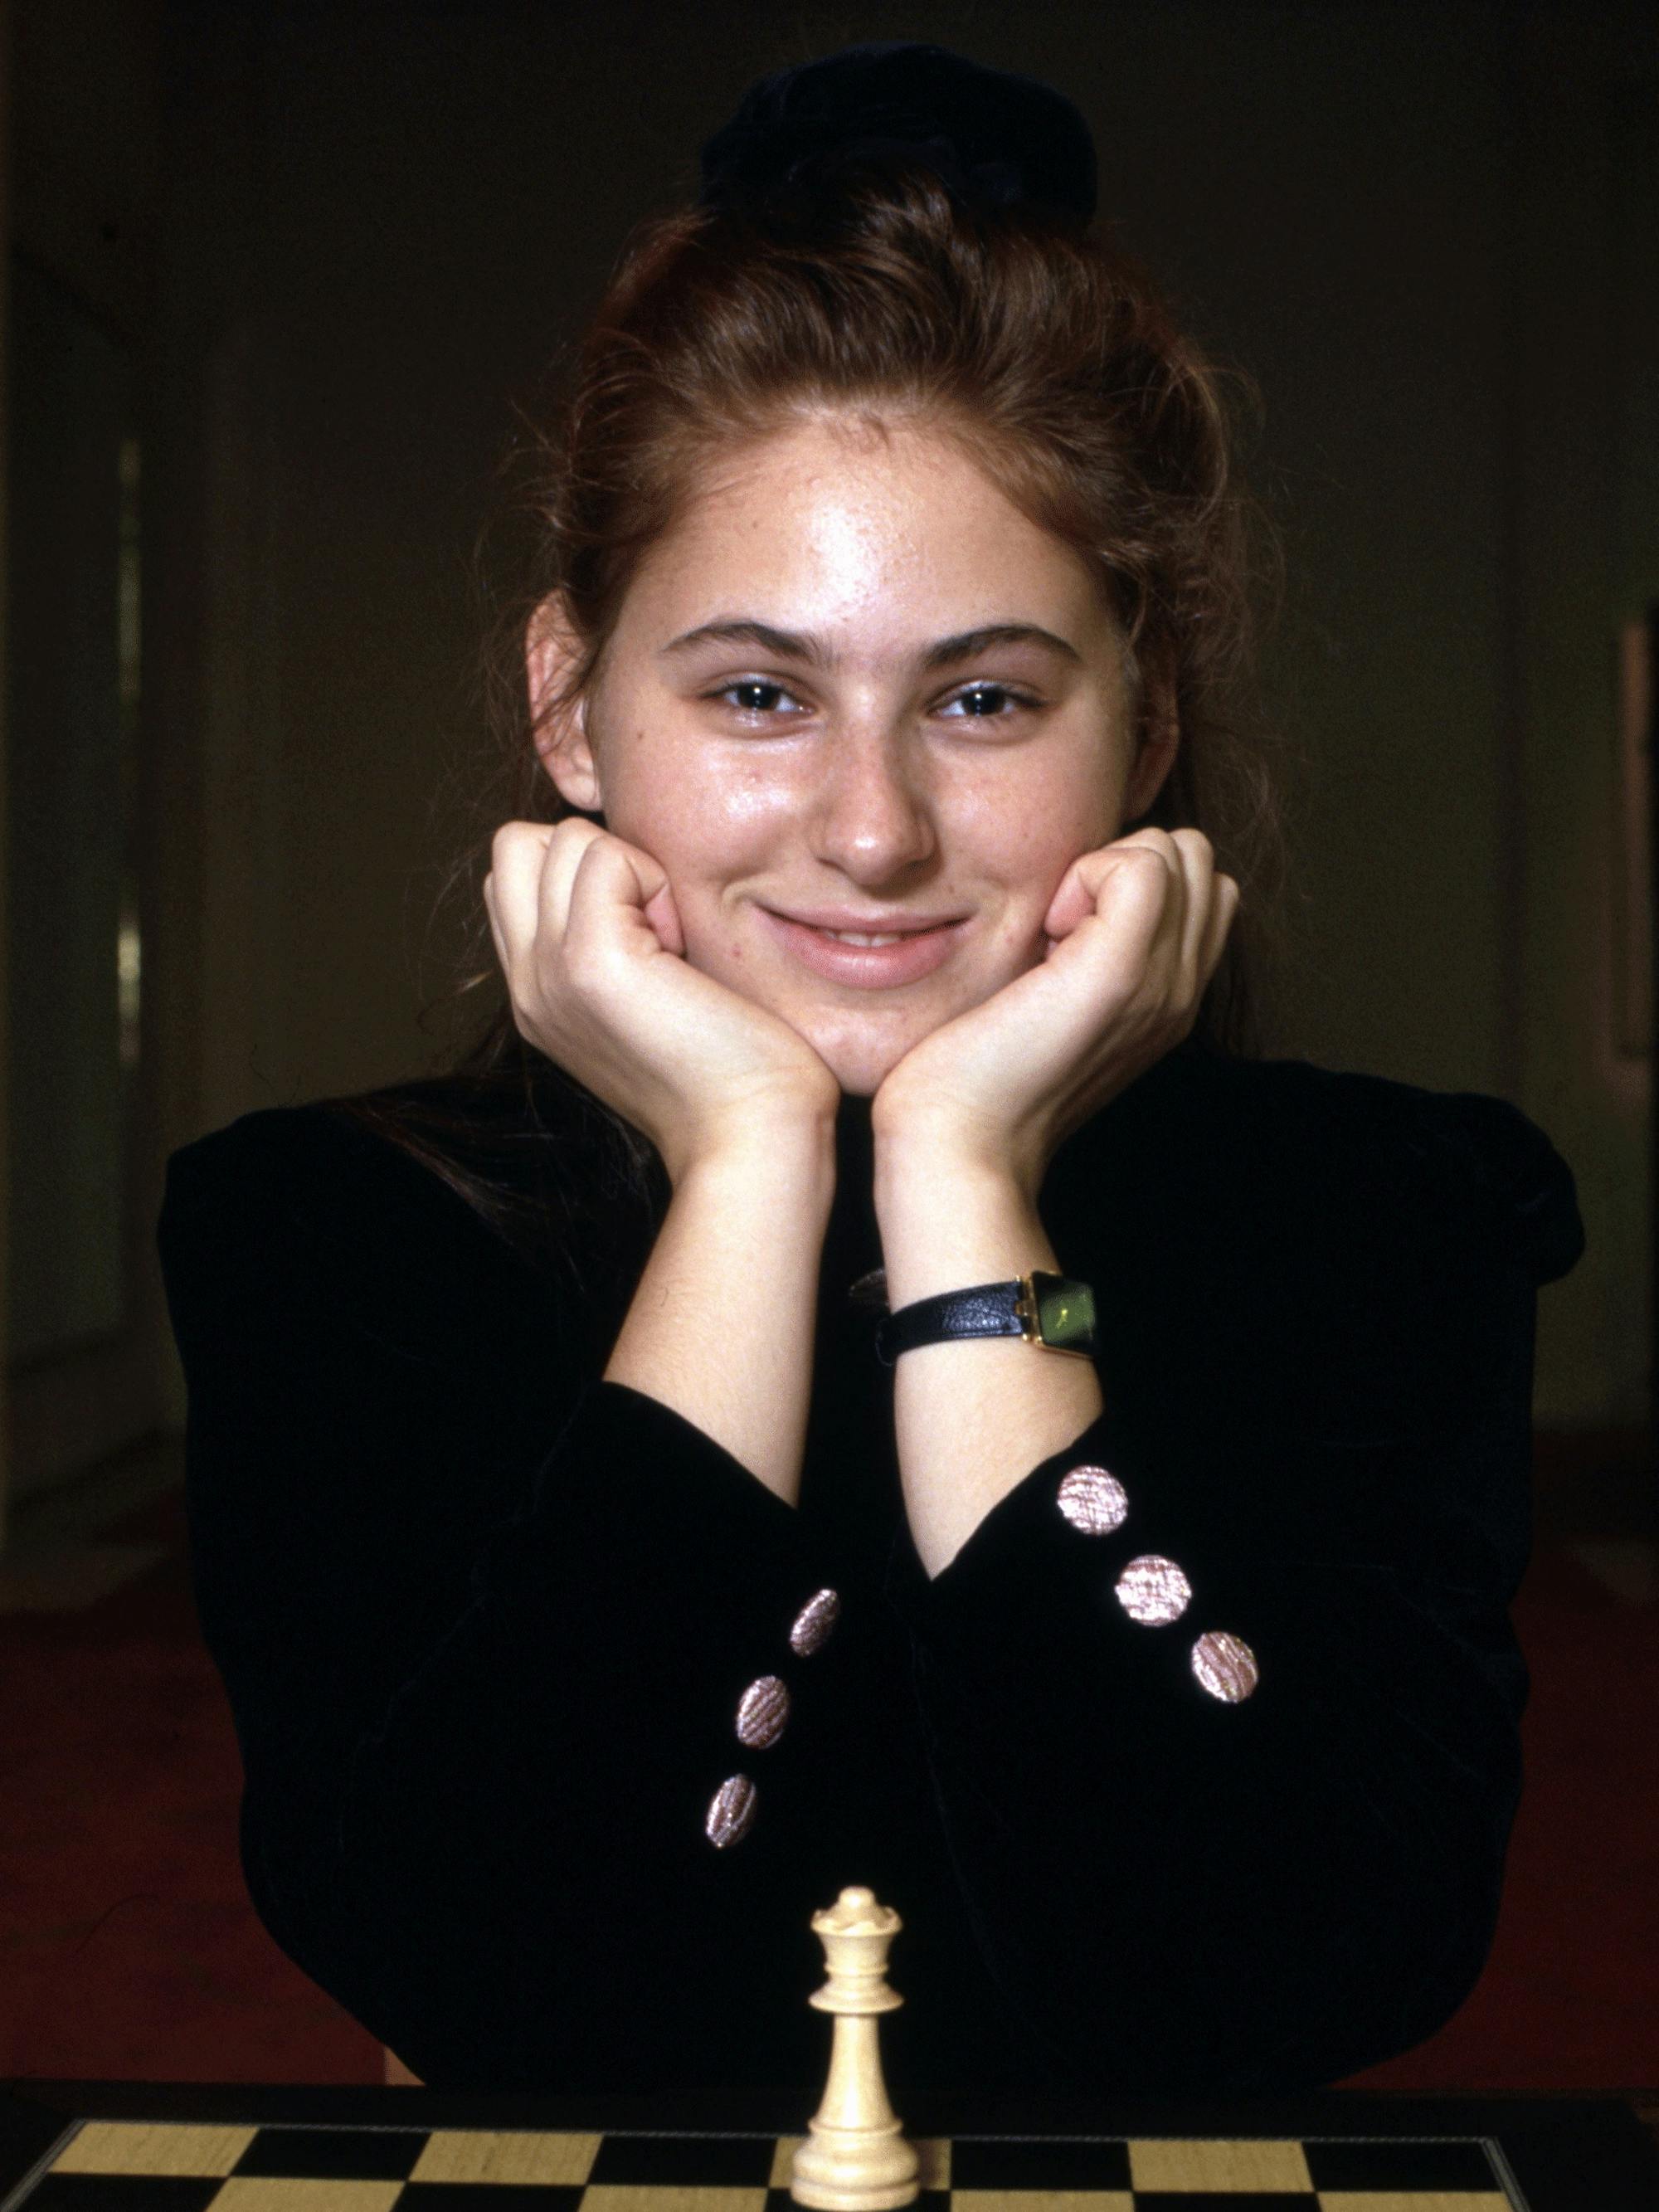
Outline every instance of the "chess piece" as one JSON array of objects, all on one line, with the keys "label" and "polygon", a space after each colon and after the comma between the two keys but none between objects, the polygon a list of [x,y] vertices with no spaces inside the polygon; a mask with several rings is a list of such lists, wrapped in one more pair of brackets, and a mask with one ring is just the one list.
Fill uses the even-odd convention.
[{"label": "chess piece", "polygon": [[884,2212],[914,2203],[918,2194],[918,2154],[904,2136],[887,2097],[878,2051],[878,2017],[904,2002],[886,1983],[887,1951],[902,1923],[896,1911],[879,1905],[868,1888],[848,1887],[832,1907],[814,1913],[811,1924],[824,1946],[827,1980],[808,2000],[813,2007],[835,2015],[831,2060],[823,2102],[793,2160],[789,2193],[796,2203],[823,2212]]}]

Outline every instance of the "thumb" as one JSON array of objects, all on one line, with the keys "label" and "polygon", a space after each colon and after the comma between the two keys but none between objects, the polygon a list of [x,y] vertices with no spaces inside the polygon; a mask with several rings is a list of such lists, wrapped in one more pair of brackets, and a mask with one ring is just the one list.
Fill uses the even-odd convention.
[{"label": "thumb", "polygon": [[1114,866],[1110,848],[1102,848],[1082,854],[1069,866],[1057,887],[1044,917],[1043,928],[1048,937],[1057,941],[1069,936],[1082,921],[1095,915],[1099,889]]},{"label": "thumb", "polygon": [[643,911],[664,950],[671,953],[684,956],[685,947],[684,933],[672,890],[665,875],[659,886],[645,902]]},{"label": "thumb", "polygon": [[636,908],[663,951],[683,956],[685,940],[666,872],[651,854],[608,832],[594,839],[578,869],[577,884],[579,890],[585,878],[596,884],[600,872],[610,878],[609,892],[600,892]]},{"label": "thumb", "polygon": [[[1070,934],[1079,924],[1098,912],[1102,891],[1115,877],[1123,875],[1133,857],[1149,852],[1166,867],[1164,832],[1135,832],[1109,845],[1080,854],[1061,878],[1045,916],[1044,931],[1055,940]],[[1117,889],[1127,890],[1127,879]]]}]

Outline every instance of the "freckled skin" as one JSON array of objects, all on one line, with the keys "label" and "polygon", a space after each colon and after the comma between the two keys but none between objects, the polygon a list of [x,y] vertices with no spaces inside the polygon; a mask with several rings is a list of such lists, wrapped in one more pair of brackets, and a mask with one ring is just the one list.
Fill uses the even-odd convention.
[{"label": "freckled skin", "polygon": [[[1135,753],[1125,655],[1114,617],[1070,549],[1020,514],[957,444],[933,428],[823,414],[805,419],[726,459],[641,567],[575,738],[547,760],[564,794],[659,860],[668,877],[690,963],[787,1021],[821,1054],[846,1091],[868,1096],[915,1042],[992,994],[1044,957],[1043,915],[1066,869],[1078,855],[1109,842],[1152,802],[1169,756]],[[960,943],[937,972],[909,985],[865,990],[816,977],[772,934],[761,911],[819,908],[969,917]],[[663,649],[693,629],[735,618],[820,641],[833,665],[812,665],[748,641],[707,641],[675,653]],[[1030,641],[994,646],[931,672],[921,658],[937,641],[1009,623],[1038,626],[1069,643],[1076,658]]]}]

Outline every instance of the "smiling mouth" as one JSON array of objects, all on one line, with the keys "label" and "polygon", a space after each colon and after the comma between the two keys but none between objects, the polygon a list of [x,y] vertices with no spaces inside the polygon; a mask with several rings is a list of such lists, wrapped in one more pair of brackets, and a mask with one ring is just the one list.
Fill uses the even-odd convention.
[{"label": "smiling mouth", "polygon": [[969,918],[948,918],[909,930],[865,931],[834,928],[806,922],[763,907],[759,909],[784,950],[805,969],[826,981],[859,989],[892,988],[923,980],[951,957]]},{"label": "smiling mouth", "polygon": [[925,930],[886,933],[876,934],[862,933],[848,930],[832,929],[816,925],[800,925],[817,928],[818,933],[838,942],[866,946],[884,945],[902,942],[908,937],[927,933]]},{"label": "smiling mouth", "polygon": [[890,924],[879,925],[866,918],[847,925],[823,921],[812,915],[802,915],[769,908],[763,909],[780,920],[817,931],[820,934],[860,943],[888,943],[957,924],[967,918],[963,914],[947,914],[915,921],[898,916]]}]

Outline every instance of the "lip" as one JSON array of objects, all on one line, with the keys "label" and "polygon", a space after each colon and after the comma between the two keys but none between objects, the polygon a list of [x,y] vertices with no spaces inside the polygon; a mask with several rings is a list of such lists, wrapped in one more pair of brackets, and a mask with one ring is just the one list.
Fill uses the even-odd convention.
[{"label": "lip", "polygon": [[[823,979],[866,989],[890,988],[916,981],[936,971],[951,955],[966,926],[965,920],[944,922],[908,934],[887,946],[859,946],[844,944],[823,934],[822,929],[761,907],[757,909],[780,944],[809,970]],[[838,925],[881,933],[872,923],[863,921]]]},{"label": "lip", "polygon": [[786,920],[821,930],[841,930],[871,934],[892,933],[913,934],[958,921],[965,918],[959,914],[922,917],[908,909],[895,910],[886,916],[873,915],[869,910],[860,911],[823,908],[786,913],[775,909],[766,909]]}]

